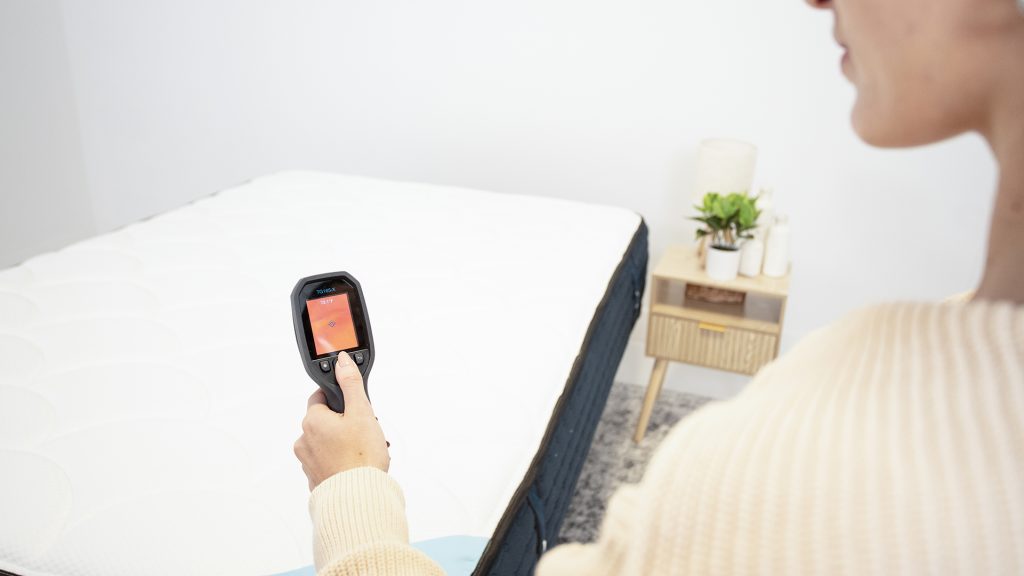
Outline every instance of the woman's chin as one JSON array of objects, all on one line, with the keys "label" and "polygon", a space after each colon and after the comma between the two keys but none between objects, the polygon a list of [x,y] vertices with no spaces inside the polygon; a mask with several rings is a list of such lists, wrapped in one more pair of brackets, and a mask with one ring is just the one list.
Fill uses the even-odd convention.
[{"label": "woman's chin", "polygon": [[[882,148],[906,148],[927,145],[951,138],[970,130],[972,125],[951,107],[942,108],[933,102],[925,102],[904,94],[883,98],[872,98],[876,93],[859,90],[851,115],[851,125],[862,141],[871,146]],[[917,102],[915,106],[902,105],[907,102]]]},{"label": "woman's chin", "polygon": [[870,146],[883,147],[891,147],[890,141],[890,137],[880,124],[863,111],[859,101],[854,107],[851,116],[851,121],[853,129],[861,140]]},{"label": "woman's chin", "polygon": [[925,143],[910,137],[912,134],[899,118],[886,118],[875,109],[865,105],[859,96],[851,115],[852,127],[862,141],[871,146],[882,148],[897,148],[914,146]]}]

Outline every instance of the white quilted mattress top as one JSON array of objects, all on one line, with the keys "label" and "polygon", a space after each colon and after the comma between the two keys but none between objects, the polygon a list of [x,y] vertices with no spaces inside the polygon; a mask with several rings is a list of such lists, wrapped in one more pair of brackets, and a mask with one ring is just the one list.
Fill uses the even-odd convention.
[{"label": "white quilted mattress top", "polygon": [[308,395],[316,388],[302,368],[292,330],[288,293],[300,277],[343,269],[357,276],[363,287],[376,345],[376,361],[369,379],[369,392],[392,449],[392,473],[404,488],[413,542],[456,536],[490,537],[535,454],[597,306],[641,219],[622,209],[557,200],[317,173],[289,172],[259,178],[184,207],[0,271],[0,569],[22,576],[270,575],[301,569],[312,563],[307,483],[292,453]]}]

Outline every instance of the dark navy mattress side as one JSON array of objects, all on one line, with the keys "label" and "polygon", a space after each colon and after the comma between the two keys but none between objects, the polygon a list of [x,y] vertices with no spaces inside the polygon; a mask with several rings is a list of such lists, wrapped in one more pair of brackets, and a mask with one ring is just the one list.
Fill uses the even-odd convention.
[{"label": "dark navy mattress side", "polygon": [[631,332],[640,313],[641,301],[645,289],[648,259],[648,228],[642,220],[596,311],[561,398],[556,405],[537,456],[497,527],[474,572],[478,575],[495,575],[532,574],[540,556],[548,545],[554,545],[607,399]]}]

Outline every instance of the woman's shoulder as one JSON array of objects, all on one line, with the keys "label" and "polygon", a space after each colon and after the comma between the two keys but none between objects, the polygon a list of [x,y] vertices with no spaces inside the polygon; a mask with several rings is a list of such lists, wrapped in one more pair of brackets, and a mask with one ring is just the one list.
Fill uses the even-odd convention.
[{"label": "woman's shoulder", "polygon": [[835,321],[812,332],[756,375],[748,388],[770,387],[777,393],[782,389],[827,386],[861,386],[868,381],[891,380],[906,382],[912,379],[927,378],[940,381],[953,378],[968,381],[991,378],[995,367],[1003,380],[1021,380],[1024,367],[1024,307],[1010,302],[975,300],[957,300],[940,302],[894,301],[872,304],[848,312]]},{"label": "woman's shoulder", "polygon": [[1024,345],[1024,305],[1007,301],[973,300],[973,292],[966,292],[937,302],[917,301],[892,301],[875,304],[850,312],[845,319],[848,329],[844,336],[854,339],[859,339],[876,347],[915,342],[941,347],[965,347],[975,349],[1002,344]]},{"label": "woman's shoulder", "polygon": [[[1007,494],[1020,501],[1024,444],[1016,441],[1024,408],[1024,307],[1006,302],[973,301],[954,305],[938,302],[885,302],[857,309],[815,332],[759,372],[738,397],[709,405],[681,422],[659,448],[643,481],[652,495],[644,505],[653,519],[650,534],[699,534],[695,555],[717,547],[706,542],[709,533],[730,541],[771,542],[784,536],[815,551],[842,543],[846,561],[870,557],[858,535],[875,534],[881,543],[909,542],[927,532],[931,542],[950,542],[969,534],[974,539],[964,549],[977,550],[994,541],[1010,547]],[[762,548],[782,562],[794,559],[785,546],[771,544]],[[899,572],[900,556],[882,557],[893,564],[880,572]]]},{"label": "woman's shoulder", "polygon": [[952,304],[960,304],[970,302],[973,298],[976,292],[975,290],[967,290],[969,291],[962,292],[949,296],[942,301],[943,303]]},{"label": "woman's shoulder", "polygon": [[813,406],[813,413],[834,402],[872,405],[906,401],[910,392],[935,399],[957,397],[965,393],[1008,394],[1024,400],[1024,345],[1024,307],[1007,302],[973,301],[964,303],[892,301],[873,304],[850,311],[835,321],[810,333],[788,351],[756,373],[740,395],[728,401],[714,403],[688,419],[693,426],[730,421],[747,422],[753,414],[776,408],[788,413]]},{"label": "woman's shoulder", "polygon": [[837,426],[858,428],[871,421],[877,427],[885,414],[915,412],[919,421],[943,426],[947,416],[940,407],[962,404],[963,398],[1001,398],[1009,414],[1024,414],[1024,307],[1006,302],[973,301],[963,304],[906,301],[877,303],[851,311],[834,322],[809,334],[789,351],[761,369],[737,397],[709,405],[685,420],[668,444],[684,444],[703,437],[702,446],[733,442],[746,426],[767,414],[790,423],[801,422],[810,429],[826,430]]},{"label": "woman's shoulder", "polygon": [[[1024,323],[1024,305],[1006,301],[972,300],[974,292],[970,291],[938,301],[886,301],[863,306],[847,312],[835,322],[820,329],[819,339],[838,338],[850,344],[858,341],[875,348],[916,339],[947,340],[943,337],[964,334],[975,336],[974,332],[985,331],[988,336],[985,340],[999,338],[1019,341],[1024,334],[1020,326]],[[963,340],[954,336],[953,341]],[[945,342],[951,345],[958,342]]]}]

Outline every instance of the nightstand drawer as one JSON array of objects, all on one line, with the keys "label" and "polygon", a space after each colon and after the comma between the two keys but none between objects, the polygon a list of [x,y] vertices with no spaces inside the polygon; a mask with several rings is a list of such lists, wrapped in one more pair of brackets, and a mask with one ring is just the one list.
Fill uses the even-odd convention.
[{"label": "nightstand drawer", "polygon": [[774,358],[776,348],[777,336],[773,334],[667,316],[651,314],[647,343],[647,355],[660,358],[753,375],[762,366]]}]

